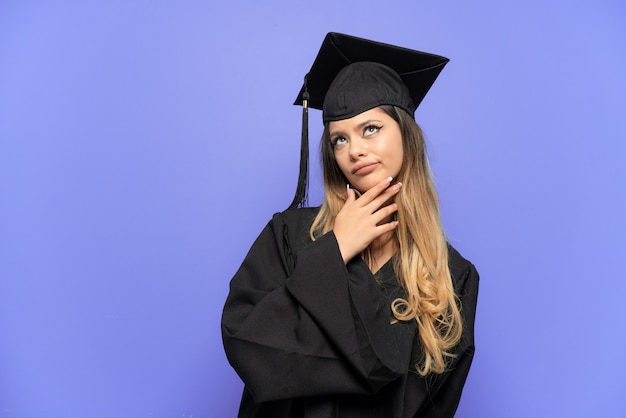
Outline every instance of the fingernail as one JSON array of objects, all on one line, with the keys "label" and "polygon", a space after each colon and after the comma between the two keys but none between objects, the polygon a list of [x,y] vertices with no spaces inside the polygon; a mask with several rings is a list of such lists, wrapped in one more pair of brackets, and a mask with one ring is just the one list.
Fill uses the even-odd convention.
[{"label": "fingernail", "polygon": [[399,183],[395,184],[392,188],[393,191],[397,191],[401,188],[402,184],[400,181]]}]

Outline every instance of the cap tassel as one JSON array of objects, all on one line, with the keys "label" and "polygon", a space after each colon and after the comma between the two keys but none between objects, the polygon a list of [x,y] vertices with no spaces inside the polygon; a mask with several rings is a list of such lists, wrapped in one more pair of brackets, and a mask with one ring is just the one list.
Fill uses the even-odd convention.
[{"label": "cap tassel", "polygon": [[309,94],[306,87],[306,78],[305,76],[302,109],[302,123],[301,144],[300,163],[298,180],[296,193],[293,200],[288,209],[293,209],[306,206],[307,202],[308,176],[308,159],[309,155],[308,136],[308,108]]}]

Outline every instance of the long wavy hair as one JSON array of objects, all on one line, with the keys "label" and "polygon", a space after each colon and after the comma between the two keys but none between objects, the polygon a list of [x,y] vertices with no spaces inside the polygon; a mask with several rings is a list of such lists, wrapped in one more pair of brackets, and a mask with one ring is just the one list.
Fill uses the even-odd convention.
[{"label": "long wavy hair", "polygon": [[[398,250],[393,259],[394,270],[399,282],[406,294],[406,298],[399,298],[392,301],[391,308],[396,322],[415,320],[422,347],[422,355],[415,367],[421,376],[431,373],[443,374],[450,359],[455,357],[454,348],[460,341],[462,330],[462,321],[448,265],[448,249],[440,219],[439,204],[428,163],[423,132],[410,114],[397,107],[386,105],[379,107],[397,122],[401,130],[403,149],[403,165],[396,181],[402,182],[402,189],[396,197],[398,226],[396,232]],[[333,229],[334,222],[346,199],[345,189],[347,180],[336,163],[327,123],[322,136],[321,149],[325,191],[324,202],[310,229],[312,239]],[[372,269],[373,263],[371,252],[369,247],[361,255]]]}]

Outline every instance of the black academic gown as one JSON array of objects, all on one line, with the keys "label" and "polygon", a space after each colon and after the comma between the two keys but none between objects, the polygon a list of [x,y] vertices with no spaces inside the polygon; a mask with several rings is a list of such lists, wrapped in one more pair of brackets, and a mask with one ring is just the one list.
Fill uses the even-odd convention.
[{"label": "black academic gown", "polygon": [[474,353],[474,320],[478,286],[478,275],[473,265],[461,257],[457,251],[449,247],[450,267],[456,292],[461,300],[464,334],[449,372],[422,378],[415,371],[415,363],[419,358],[420,346],[414,321],[392,324],[391,300],[404,294],[398,286],[390,261],[375,276],[358,256],[345,265],[332,231],[311,242],[308,230],[318,210],[306,208],[276,214],[254,243],[231,283],[222,318],[223,342],[228,359],[245,384],[238,417],[307,418],[320,417],[359,418],[452,417],[456,410]]}]

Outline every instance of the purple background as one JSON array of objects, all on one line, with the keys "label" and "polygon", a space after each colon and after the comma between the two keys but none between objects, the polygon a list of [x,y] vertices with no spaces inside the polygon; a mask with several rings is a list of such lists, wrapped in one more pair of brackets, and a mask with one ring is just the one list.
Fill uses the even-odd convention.
[{"label": "purple background", "polygon": [[[476,329],[477,353],[457,417],[626,417],[624,278],[626,191],[626,8],[622,0],[556,1],[305,1],[69,1],[1,0],[0,5],[0,417],[165,417],[194,418],[235,416],[242,386],[223,354],[218,322],[230,279],[265,222],[291,202],[297,175],[300,110],[291,104],[326,32],[338,31],[441,54],[452,59],[415,116],[426,132],[449,240],[478,267],[482,278]],[[314,155],[312,202],[320,202],[320,175]],[[311,114],[311,138],[320,138],[320,113]]]}]

